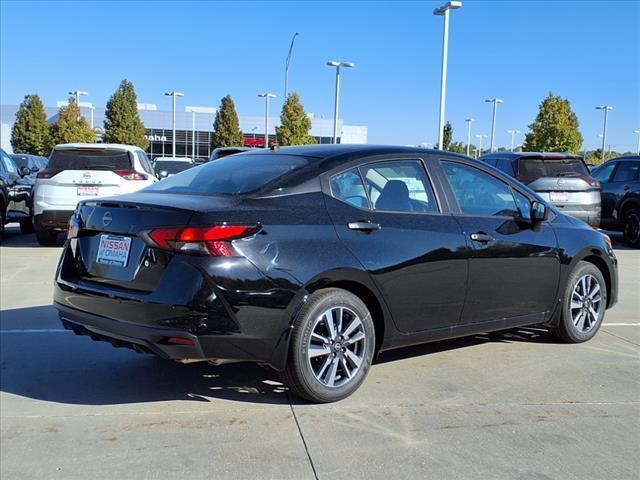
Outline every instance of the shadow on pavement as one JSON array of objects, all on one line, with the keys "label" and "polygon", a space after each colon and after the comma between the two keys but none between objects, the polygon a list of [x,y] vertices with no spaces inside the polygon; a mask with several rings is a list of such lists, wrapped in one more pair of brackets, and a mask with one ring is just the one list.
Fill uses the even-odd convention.
[{"label": "shadow on pavement", "polygon": [[[208,402],[213,399],[270,404],[305,403],[288,394],[278,373],[267,367],[246,363],[215,366],[207,363],[181,364],[123,349],[117,349],[104,342],[93,342],[86,336],[79,337],[68,331],[61,331],[51,307],[43,306],[2,311],[2,329],[15,331],[0,334],[0,391],[7,393],[50,402],[85,405],[106,405],[183,400]],[[460,349],[486,342],[529,342],[544,343],[554,341],[544,328],[519,328],[512,330],[451,340],[394,350],[383,354],[376,364],[448,350]],[[28,333],[14,332],[19,329],[55,329],[51,331]],[[46,326],[35,320],[46,319]]]},{"label": "shadow on pavement", "polygon": [[12,248],[44,248],[42,249],[62,247],[66,239],[66,234],[62,231],[58,236],[56,246],[52,247],[43,247],[38,244],[36,239],[35,234],[21,234],[19,225],[16,223],[11,223],[6,225],[4,235],[0,243],[0,246]]}]

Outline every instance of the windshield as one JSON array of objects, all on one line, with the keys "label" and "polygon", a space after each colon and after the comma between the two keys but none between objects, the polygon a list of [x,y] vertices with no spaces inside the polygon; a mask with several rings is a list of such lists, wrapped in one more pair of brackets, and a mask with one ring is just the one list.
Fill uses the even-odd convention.
[{"label": "windshield", "polygon": [[11,155],[11,157],[16,165],[19,167],[26,167],[31,168],[32,166],[36,166],[34,161],[30,161],[29,157],[24,156],[20,155]]},{"label": "windshield", "polygon": [[165,171],[169,174],[175,174],[181,172],[190,168],[194,166],[194,164],[190,162],[180,161],[156,161],[154,169],[155,168],[156,172]]},{"label": "windshield", "polygon": [[197,194],[243,194],[255,191],[263,187],[269,183],[307,165],[308,161],[301,157],[281,155],[244,155],[230,156],[193,168],[148,187],[144,191],[172,193]]},{"label": "windshield", "polygon": [[127,151],[106,148],[104,149],[54,149],[51,155],[48,167],[53,170],[126,170],[132,168],[132,164],[131,159]]},{"label": "windshield", "polygon": [[576,176],[589,176],[589,172],[583,162],[577,158],[546,159],[534,158],[520,158],[518,162],[518,176],[527,179],[537,179],[543,177]]}]

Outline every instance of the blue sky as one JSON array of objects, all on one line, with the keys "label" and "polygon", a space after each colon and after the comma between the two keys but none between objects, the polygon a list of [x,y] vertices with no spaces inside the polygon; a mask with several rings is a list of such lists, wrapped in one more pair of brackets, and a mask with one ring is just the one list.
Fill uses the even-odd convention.
[{"label": "blue sky", "polygon": [[[111,2],[0,2],[0,103],[17,105],[27,93],[38,92],[48,107],[66,96],[66,92],[77,88],[91,92],[87,100],[102,107],[123,77],[134,82],[140,103],[155,103],[162,109],[170,109],[170,99],[162,93],[174,89],[186,93],[180,104],[217,106],[221,97],[230,92],[241,115],[262,114],[263,104],[255,95],[268,89],[282,97],[285,58],[292,33],[299,31],[289,75],[290,90],[299,91],[306,110],[329,119],[333,113],[334,70],[323,65],[331,59],[355,62],[356,68],[343,73],[341,115],[348,124],[369,125],[369,143],[413,144],[436,141],[442,40],[442,18],[432,15],[433,8],[444,2],[357,1],[353,2]],[[454,139],[466,141],[465,117],[475,117],[474,133],[491,133],[491,106],[482,100],[493,96],[505,99],[498,111],[496,144],[509,146],[508,128],[525,131],[536,115],[539,103],[549,90],[571,100],[589,149],[599,146],[603,115],[593,107],[605,103],[615,106],[610,114],[609,141],[619,151],[636,149],[633,131],[640,127],[640,2],[586,1],[496,1],[464,0],[462,9],[452,12],[451,21],[446,118],[454,125]]]}]

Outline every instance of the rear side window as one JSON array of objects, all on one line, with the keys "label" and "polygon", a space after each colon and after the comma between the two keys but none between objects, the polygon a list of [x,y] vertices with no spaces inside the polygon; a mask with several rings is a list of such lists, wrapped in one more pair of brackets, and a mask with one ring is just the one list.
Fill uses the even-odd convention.
[{"label": "rear side window", "polygon": [[139,150],[136,153],[136,154],[141,165],[144,171],[150,174],[154,173],[149,161],[148,158],[145,153]]},{"label": "rear side window", "polygon": [[614,175],[613,182],[629,182],[638,179],[638,172],[640,169],[640,162],[620,162],[620,163]]},{"label": "rear side window", "polygon": [[498,163],[498,168],[502,171],[511,176],[515,176],[515,174],[512,160],[508,159],[500,159]]},{"label": "rear side window", "polygon": [[[243,154],[235,156],[228,156],[185,171],[146,188],[145,191],[172,193],[209,195],[221,194],[225,195],[244,194],[250,193],[261,189],[272,183],[278,182],[282,185],[286,185],[286,180],[310,162],[304,157],[272,154],[253,155]],[[156,170],[160,168],[156,162]]]},{"label": "rear side window", "polygon": [[475,168],[462,164],[450,162],[442,162],[442,165],[451,186],[461,212],[468,215],[489,216],[518,216],[519,210],[516,205],[511,189],[507,184],[488,174]]},{"label": "rear side window", "polygon": [[404,160],[376,163],[363,166],[360,170],[375,210],[403,212],[413,212],[434,213],[439,211],[434,194],[422,163],[416,160]]},{"label": "rear side window", "polygon": [[525,157],[518,160],[518,176],[525,179],[531,180],[543,177],[576,176],[589,176],[589,172],[587,168],[584,164],[581,159],[575,158],[546,159],[538,158],[527,158]]},{"label": "rear side window", "polygon": [[64,170],[128,170],[132,168],[132,162],[128,152],[120,150],[108,148],[104,149],[54,149],[51,155],[48,167],[53,170],[61,171]]}]

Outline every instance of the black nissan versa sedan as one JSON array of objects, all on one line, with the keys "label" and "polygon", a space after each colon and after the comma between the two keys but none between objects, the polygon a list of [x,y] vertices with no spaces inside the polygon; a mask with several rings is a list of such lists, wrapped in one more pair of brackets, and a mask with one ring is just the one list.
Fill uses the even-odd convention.
[{"label": "black nissan versa sedan", "polygon": [[183,362],[202,360],[213,362],[251,361],[267,364],[280,371],[292,391],[314,402],[338,401],[355,391],[363,382],[377,353],[396,347],[531,324],[544,324],[563,341],[580,342],[592,339],[617,297],[617,262],[608,237],[555,209],[518,181],[481,162],[450,153],[404,147],[323,145],[247,151],[196,167],[133,194],[81,201],[70,221],[68,237],[56,274],[54,301],[64,326],[80,334]]}]

